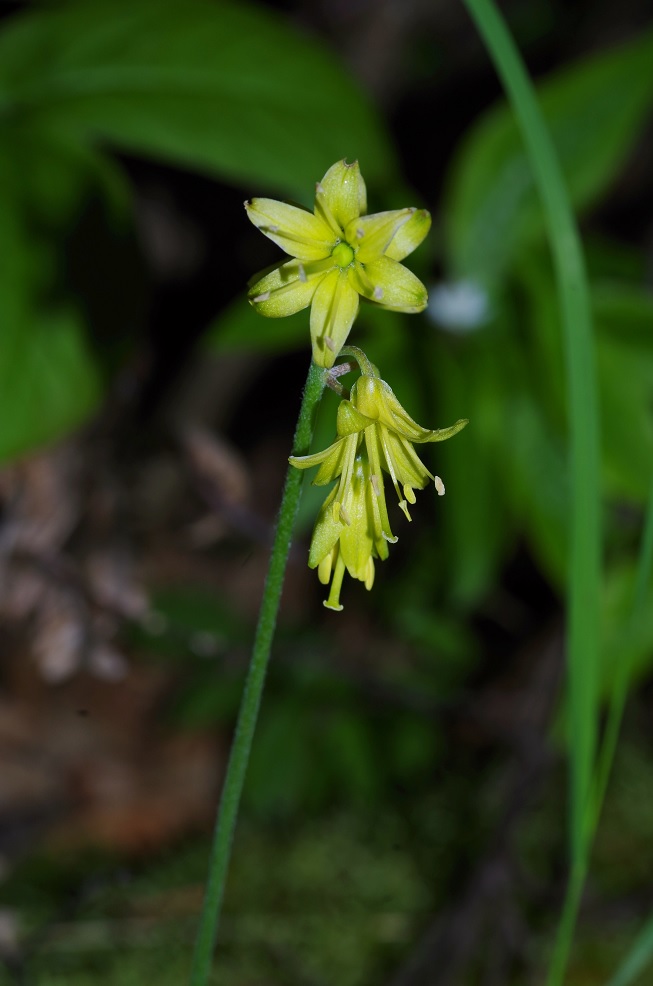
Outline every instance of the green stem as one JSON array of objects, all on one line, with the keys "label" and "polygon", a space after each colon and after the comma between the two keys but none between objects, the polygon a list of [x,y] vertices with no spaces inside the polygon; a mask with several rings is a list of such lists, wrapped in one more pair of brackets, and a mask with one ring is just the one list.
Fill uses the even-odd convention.
[{"label": "green stem", "polygon": [[555,986],[563,981],[587,861],[590,839],[589,808],[597,739],[599,630],[601,561],[601,536],[598,391],[588,286],[581,246],[563,175],[534,90],[512,38],[492,0],[465,0],[502,80],[519,125],[542,202],[553,256],[564,331],[570,437],[570,560],[568,572],[568,629],[567,656],[570,723],[569,742],[571,766],[570,802],[571,808],[570,832],[572,871],[548,985]]},{"label": "green stem", "polygon": [[[599,819],[609,779],[622,721],[632,670],[628,659],[621,659],[618,664],[615,683],[611,693],[606,727],[597,764],[594,795],[592,803],[590,825],[593,832],[596,828]],[[631,613],[623,632],[627,640],[644,612],[653,568],[653,476],[649,491],[648,502],[640,551]]]},{"label": "green stem", "polygon": [[[204,901],[197,937],[190,980],[191,986],[207,986],[211,970],[215,941],[241,796],[260,705],[277,617],[294,524],[298,507],[303,473],[289,466],[287,472],[250,663],[217,816]],[[293,444],[293,455],[303,455],[309,452],[313,429],[314,413],[325,385],[326,371],[311,362],[304,392]]]}]

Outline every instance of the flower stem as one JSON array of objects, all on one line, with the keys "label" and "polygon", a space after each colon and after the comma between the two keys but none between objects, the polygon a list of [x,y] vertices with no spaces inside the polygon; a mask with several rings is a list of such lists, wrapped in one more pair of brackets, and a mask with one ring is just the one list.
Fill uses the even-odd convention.
[{"label": "flower stem", "polygon": [[[209,980],[216,936],[240,802],[262,695],[276,623],[293,529],[300,497],[302,474],[299,470],[288,467],[249,667],[217,816],[204,900],[195,948],[190,982],[191,986],[206,986]],[[304,455],[309,453],[313,430],[314,414],[325,384],[326,371],[311,362],[299,414],[293,445],[293,455]]]},{"label": "flower stem", "polygon": [[570,550],[567,587],[568,612],[567,685],[569,700],[570,807],[570,840],[571,874],[547,986],[561,986],[564,978],[591,845],[590,808],[597,746],[600,589],[602,563],[601,546],[599,411],[595,348],[593,337],[588,284],[581,244],[560,163],[531,82],[497,5],[491,0],[464,0],[501,78],[518,123],[542,204],[554,261],[565,347],[570,445]]}]

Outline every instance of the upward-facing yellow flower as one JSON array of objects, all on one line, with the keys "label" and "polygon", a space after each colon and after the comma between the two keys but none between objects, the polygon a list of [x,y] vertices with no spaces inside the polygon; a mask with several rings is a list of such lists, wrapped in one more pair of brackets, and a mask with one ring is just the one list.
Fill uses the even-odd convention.
[{"label": "upward-facing yellow flower", "polygon": [[260,230],[293,258],[265,274],[252,279],[248,295],[250,302],[261,314],[271,317],[290,315],[311,305],[310,327],[314,362],[330,369],[345,342],[358,311],[360,295],[386,309],[407,312],[420,312],[427,306],[427,292],[421,281],[400,262],[420,244],[430,228],[431,220],[428,211],[409,208],[367,216],[366,188],[357,161],[351,164],[341,161],[332,166],[317,185],[314,212],[271,199],[255,198],[245,203],[249,218]]}]

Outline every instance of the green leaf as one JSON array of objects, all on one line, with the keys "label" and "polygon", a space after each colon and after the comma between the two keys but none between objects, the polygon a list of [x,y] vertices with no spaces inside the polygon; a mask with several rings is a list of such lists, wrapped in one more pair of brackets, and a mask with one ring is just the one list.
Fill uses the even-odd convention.
[{"label": "green leaf", "polygon": [[122,149],[163,158],[181,165],[199,167],[241,185],[303,193],[340,157],[360,158],[364,173],[373,181],[387,178],[393,167],[392,153],[379,122],[362,93],[329,52],[266,9],[249,4],[190,0],[182,4],[169,0],[101,0],[92,4],[79,2],[14,18],[0,38],[0,105],[29,121],[46,118],[53,125],[85,142],[106,141]]},{"label": "green leaf", "polygon": [[633,603],[637,575],[635,562],[631,559],[611,566],[608,571],[603,589],[602,610],[603,625],[602,672],[601,690],[604,696],[609,696],[618,680],[621,668],[624,664],[628,666],[633,681],[637,681],[649,673],[653,660],[653,587],[649,587],[641,604],[633,615]]},{"label": "green leaf", "polygon": [[[649,33],[631,43],[561,71],[539,87],[541,105],[563,167],[573,205],[580,210],[596,200],[616,174],[632,147],[653,101],[653,35]],[[445,230],[447,255],[455,274],[492,282],[510,264],[521,244],[543,233],[543,215],[535,190],[531,169],[511,110],[503,103],[489,111],[471,131],[451,167],[446,200]]]},{"label": "green leaf", "polygon": [[52,262],[47,250],[39,249],[29,239],[17,207],[16,180],[4,161],[0,171],[0,255],[3,259],[0,268],[0,391],[3,403],[2,425],[0,429],[0,461],[14,457],[31,448],[58,438],[83,421],[96,406],[100,395],[100,382],[96,366],[86,344],[80,317],[72,306],[55,306],[39,300]]},{"label": "green leaf", "polygon": [[615,974],[606,986],[631,986],[639,981],[639,976],[653,964],[653,917],[651,917],[643,927],[621,965]]},{"label": "green leaf", "polygon": [[504,347],[495,327],[461,338],[455,347],[449,338],[437,339],[430,365],[434,406],[428,421],[447,423],[466,416],[470,423],[461,434],[438,446],[436,471],[443,479],[448,494],[435,506],[442,517],[442,542],[446,555],[440,566],[449,598],[461,606],[473,606],[489,589],[512,542],[514,521],[507,510],[504,479],[498,457],[506,433]]}]

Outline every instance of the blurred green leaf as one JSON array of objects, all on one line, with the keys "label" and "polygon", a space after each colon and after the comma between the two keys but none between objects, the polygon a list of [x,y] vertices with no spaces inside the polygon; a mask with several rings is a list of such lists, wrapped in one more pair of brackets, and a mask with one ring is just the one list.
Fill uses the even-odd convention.
[{"label": "blurred green leaf", "polygon": [[611,566],[607,572],[603,593],[603,636],[604,644],[602,658],[603,667],[602,680],[602,691],[605,696],[611,693],[620,666],[626,661],[635,682],[648,672],[653,664],[653,587],[649,587],[647,604],[638,609],[637,615],[633,616],[633,598],[635,593],[636,565],[631,559]]},{"label": "blurred green leaf", "polygon": [[103,0],[94,3],[76,2],[15,17],[0,36],[0,101],[6,111],[33,122],[46,118],[51,125],[86,142],[106,141],[120,148],[202,168],[240,184],[295,192],[320,178],[332,162],[343,157],[360,158],[365,174],[373,181],[389,178],[393,167],[393,154],[370,104],[328,51],[269,10],[251,4],[189,0],[182,5],[171,0]]},{"label": "blurred green leaf", "polygon": [[610,980],[607,986],[630,986],[639,980],[640,975],[653,964],[653,917],[650,917],[641,930],[616,973]]},{"label": "blurred green leaf", "polygon": [[80,423],[97,404],[100,394],[100,383],[96,366],[86,346],[79,316],[72,306],[55,305],[42,298],[53,261],[46,248],[33,249],[17,206],[17,196],[13,193],[19,183],[5,161],[0,170],[0,357],[0,391],[3,401],[3,418],[0,430],[0,461],[16,456],[29,449],[57,438]]},{"label": "blurred green leaf", "polygon": [[435,422],[438,426],[466,416],[470,423],[461,434],[437,446],[437,472],[443,479],[448,494],[436,507],[442,515],[442,539],[444,558],[440,565],[448,597],[464,607],[474,605],[490,587],[511,543],[514,523],[507,509],[505,485],[499,454],[505,443],[507,389],[505,367],[506,349],[497,327],[493,326],[458,340],[457,345],[447,338],[438,339],[430,363]]},{"label": "blurred green leaf", "polygon": [[[653,460],[653,294],[637,285],[612,281],[600,281],[591,285],[591,298],[596,330],[599,380],[601,399],[603,476],[609,496],[641,501],[647,496],[650,464]],[[531,376],[531,393],[550,423],[548,427],[566,433],[566,406],[564,388],[564,364],[555,286],[550,260],[538,249],[522,252],[516,269],[517,283],[526,293],[527,317],[521,316],[529,330],[517,341],[530,365],[538,368]]]},{"label": "blurred green leaf", "polygon": [[506,467],[504,481],[525,529],[532,549],[543,569],[557,587],[565,583],[568,558],[568,531],[569,487],[566,444],[564,438],[556,433],[542,414],[540,409],[527,394],[511,397],[508,413],[511,424],[506,447]]},{"label": "blurred green leaf", "polygon": [[[594,201],[616,174],[631,149],[653,101],[653,35],[649,34],[606,54],[596,55],[570,68],[565,68],[539,87],[541,105],[563,167],[573,205],[579,210]],[[497,278],[509,263],[522,243],[543,231],[543,216],[524,148],[511,110],[503,103],[489,111],[471,131],[451,167],[445,214],[446,249],[450,263],[457,276],[471,276],[487,282]]]},{"label": "blurred green leaf", "polygon": [[636,501],[644,501],[649,487],[651,465],[653,461],[653,339],[645,346],[628,345],[613,339],[600,338],[598,346],[598,359],[601,390],[602,432],[604,467],[609,493],[613,496],[627,497]]}]

